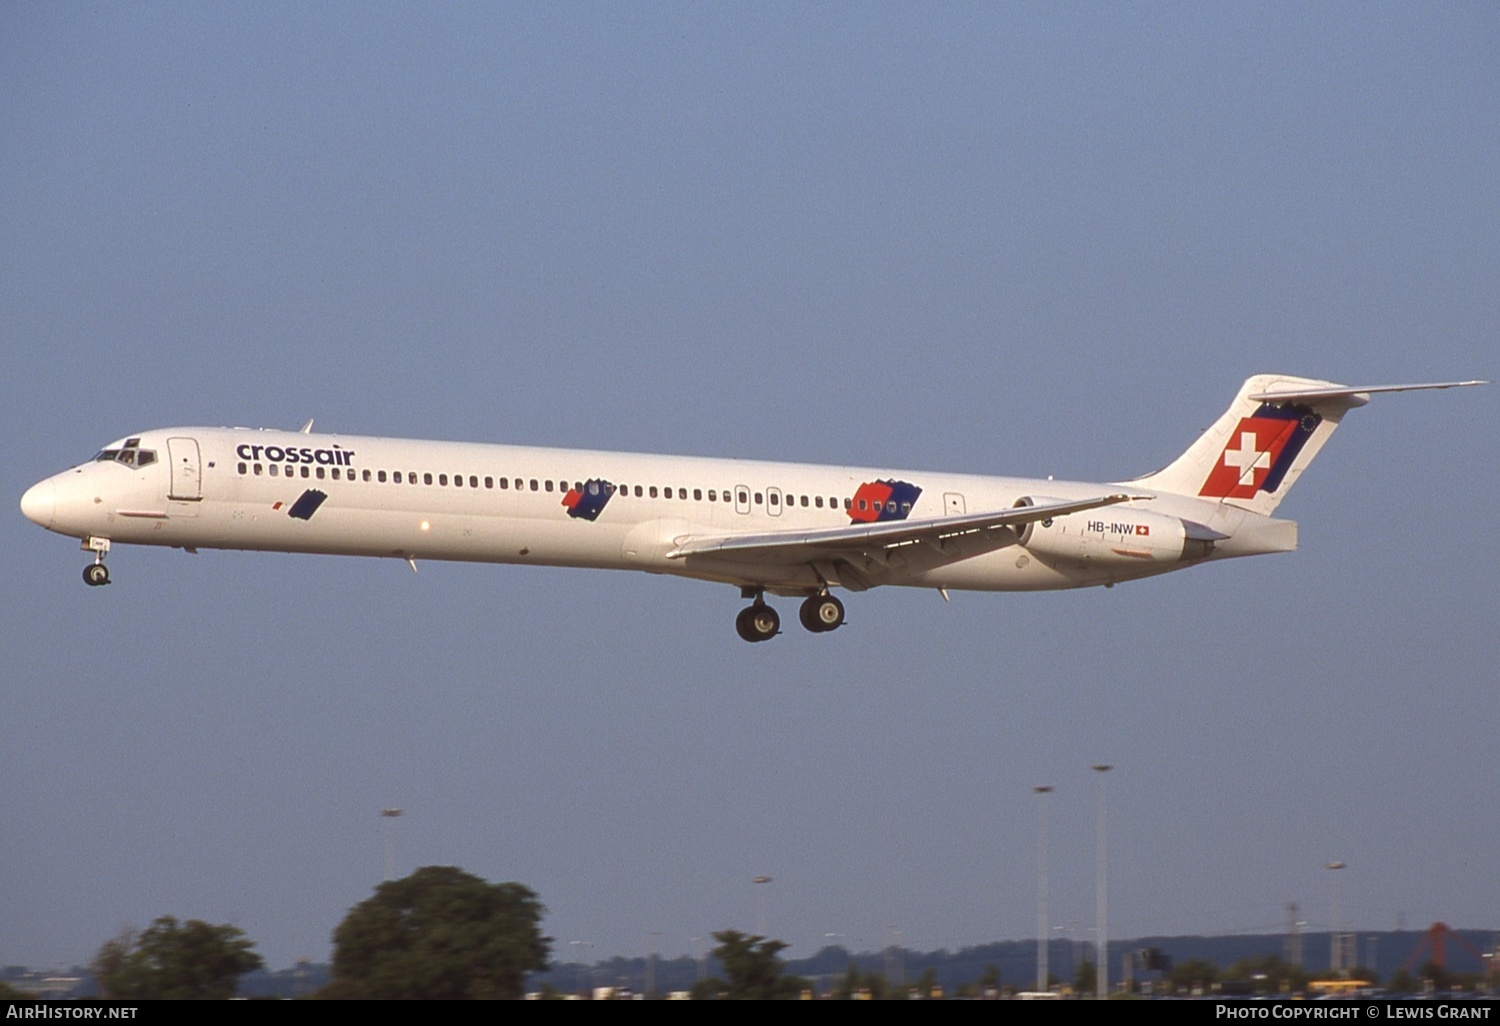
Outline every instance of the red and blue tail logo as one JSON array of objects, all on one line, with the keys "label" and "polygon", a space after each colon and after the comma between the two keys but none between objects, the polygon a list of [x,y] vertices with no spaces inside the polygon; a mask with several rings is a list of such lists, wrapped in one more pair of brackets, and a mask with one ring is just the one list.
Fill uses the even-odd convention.
[{"label": "red and blue tail logo", "polygon": [[1273,406],[1264,403],[1252,416],[1241,418],[1199,492],[1200,497],[1251,499],[1260,491],[1275,493],[1305,444],[1321,422],[1321,417],[1304,406]]},{"label": "red and blue tail logo", "polygon": [[906,519],[921,493],[922,489],[910,483],[891,479],[863,483],[855,493],[849,509],[851,524],[893,521]]},{"label": "red and blue tail logo", "polygon": [[567,510],[570,517],[594,521],[600,514],[615,490],[613,485],[601,479],[591,479],[583,484],[582,489],[570,489],[562,500],[562,504]]}]

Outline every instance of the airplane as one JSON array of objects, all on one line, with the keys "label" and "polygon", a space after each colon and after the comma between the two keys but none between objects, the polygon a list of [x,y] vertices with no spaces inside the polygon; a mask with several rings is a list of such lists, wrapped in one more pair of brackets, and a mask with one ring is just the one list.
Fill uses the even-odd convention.
[{"label": "airplane", "polygon": [[1226,412],[1172,464],[1132,481],[1100,483],[322,434],[267,429],[191,427],[146,431],[112,442],[89,461],[33,485],[20,500],[24,515],[48,530],[75,538],[95,557],[82,574],[91,587],[111,582],[105,559],[112,543],[396,558],[412,566],[425,559],[646,571],[735,585],[750,603],[736,616],[736,632],[747,642],[763,642],[780,633],[780,617],[764,595],[802,598],[799,620],[812,633],[828,633],[844,624],[845,608],[833,589],[859,593],[881,585],[990,591],[1031,591],[1112,585],[1219,560],[1296,549],[1297,523],[1271,515],[1347,413],[1377,393],[1467,387],[1482,380],[1360,387],[1286,375],[1258,375],[1247,379]]}]

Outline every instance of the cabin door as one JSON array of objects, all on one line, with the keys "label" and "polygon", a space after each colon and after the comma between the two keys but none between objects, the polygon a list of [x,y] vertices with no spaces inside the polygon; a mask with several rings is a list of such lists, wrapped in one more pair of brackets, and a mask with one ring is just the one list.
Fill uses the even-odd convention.
[{"label": "cabin door", "polygon": [[167,440],[170,468],[170,488],[168,498],[177,501],[199,501],[202,496],[199,446],[195,439],[183,437],[172,437]]}]

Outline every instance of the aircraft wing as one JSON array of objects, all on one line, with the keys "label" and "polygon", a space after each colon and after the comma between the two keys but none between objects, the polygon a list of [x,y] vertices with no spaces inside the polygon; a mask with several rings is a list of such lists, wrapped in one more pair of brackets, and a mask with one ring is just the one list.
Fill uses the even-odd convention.
[{"label": "aircraft wing", "polygon": [[767,533],[684,537],[665,556],[676,559],[700,555],[714,555],[743,560],[784,563],[826,558],[843,553],[869,553],[921,542],[938,543],[955,537],[974,535],[1146,497],[1120,493],[1052,504],[1019,506],[1000,511],[809,530],[793,530]]}]

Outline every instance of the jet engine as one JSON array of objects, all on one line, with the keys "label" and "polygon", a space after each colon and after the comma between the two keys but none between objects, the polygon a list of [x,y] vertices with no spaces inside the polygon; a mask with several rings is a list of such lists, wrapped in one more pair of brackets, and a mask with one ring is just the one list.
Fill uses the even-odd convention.
[{"label": "jet engine", "polygon": [[[1017,527],[1018,544],[1037,555],[1093,564],[1136,565],[1143,563],[1174,563],[1203,559],[1211,553],[1215,542],[1227,537],[1202,525],[1173,516],[1125,506],[1108,506],[1060,517],[1031,522]],[[1026,496],[1014,503],[1017,507],[1056,504],[1067,500],[1041,496]]]}]

